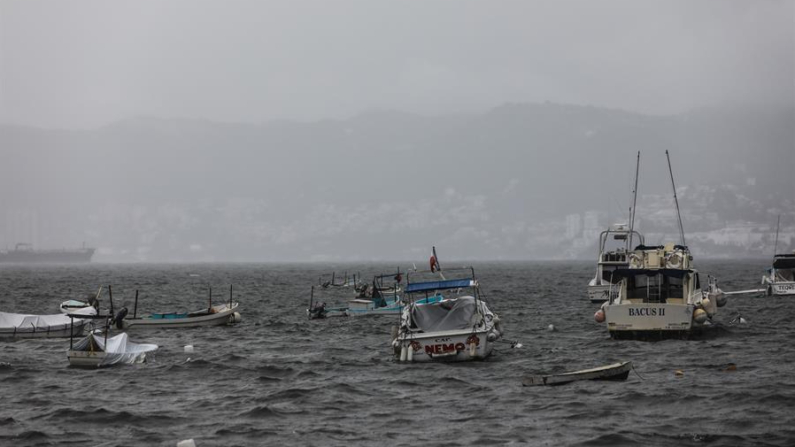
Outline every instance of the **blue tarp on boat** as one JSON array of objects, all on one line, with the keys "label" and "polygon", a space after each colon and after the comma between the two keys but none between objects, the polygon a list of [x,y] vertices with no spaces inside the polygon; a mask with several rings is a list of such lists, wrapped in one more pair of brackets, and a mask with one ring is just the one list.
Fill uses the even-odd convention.
[{"label": "blue tarp on boat", "polygon": [[408,293],[413,293],[426,291],[443,290],[467,287],[471,287],[475,285],[475,279],[456,279],[454,280],[449,280],[415,283],[408,284],[405,290]]}]

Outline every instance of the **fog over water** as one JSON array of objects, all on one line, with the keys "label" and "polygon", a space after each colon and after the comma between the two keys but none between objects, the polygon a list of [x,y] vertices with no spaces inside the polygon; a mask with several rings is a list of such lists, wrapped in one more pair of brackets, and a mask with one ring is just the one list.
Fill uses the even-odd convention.
[{"label": "fog over water", "polygon": [[0,13],[0,250],[28,241],[41,249],[93,245],[97,262],[183,261],[313,261],[424,260],[431,244],[458,259],[593,259],[599,230],[627,218],[636,151],[641,151],[638,226],[652,243],[678,238],[664,151],[670,150],[689,244],[702,257],[771,256],[777,215],[781,215],[780,251],[795,247],[795,1],[424,2],[320,1],[315,2],[93,1],[2,1]]}]

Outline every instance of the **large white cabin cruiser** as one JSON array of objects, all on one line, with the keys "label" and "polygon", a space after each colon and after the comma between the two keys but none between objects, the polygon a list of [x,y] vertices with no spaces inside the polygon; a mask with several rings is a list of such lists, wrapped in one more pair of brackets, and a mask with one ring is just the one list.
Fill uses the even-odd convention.
[{"label": "large white cabin cruiser", "polygon": [[629,252],[628,248],[635,237],[641,246],[645,243],[642,235],[636,231],[630,229],[628,225],[622,224],[615,224],[600,234],[599,253],[595,277],[590,281],[587,291],[589,300],[593,303],[599,303],[607,301],[610,297],[611,285],[609,279],[605,279],[605,274],[619,268],[626,268],[629,264],[628,258]]},{"label": "large white cabin cruiser", "polygon": [[594,316],[597,322],[605,322],[611,338],[620,339],[644,339],[687,338],[709,326],[719,307],[725,304],[726,298],[712,282],[703,291],[698,271],[693,268],[693,259],[687,247],[670,243],[664,246],[651,247],[639,245],[629,256],[628,268],[619,268],[605,274],[605,278],[611,282],[611,297]]},{"label": "large white cabin cruiser", "polygon": [[769,296],[773,295],[778,296],[790,296],[795,295],[795,253],[791,254],[779,254],[774,256],[774,260],[772,266],[767,270],[767,274],[762,279],[762,283],[766,288],[766,294]]}]

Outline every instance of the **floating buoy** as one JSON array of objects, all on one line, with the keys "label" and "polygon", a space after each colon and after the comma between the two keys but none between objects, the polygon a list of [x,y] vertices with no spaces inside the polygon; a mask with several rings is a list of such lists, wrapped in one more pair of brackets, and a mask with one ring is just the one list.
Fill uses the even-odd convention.
[{"label": "floating buoy", "polygon": [[747,320],[742,317],[739,318],[739,323],[742,324],[746,324],[747,322]]},{"label": "floating buoy", "polygon": [[242,321],[242,317],[240,313],[236,312],[233,312],[229,317],[229,324],[231,324],[238,323]]},{"label": "floating buoy", "polygon": [[605,320],[605,312],[601,309],[597,311],[596,311],[594,315],[594,318],[597,323],[603,323]]},{"label": "floating buoy", "polygon": [[694,311],[693,316],[693,320],[698,323],[702,324],[706,321],[707,321],[708,316],[706,312],[702,309],[699,308]]},{"label": "floating buoy", "polygon": [[187,345],[185,346],[184,347],[184,352],[187,353],[194,353],[194,346],[192,345]]},{"label": "floating buoy", "polygon": [[725,370],[728,371],[736,371],[737,369],[736,364],[732,363],[729,363],[726,368]]},{"label": "floating buoy", "polygon": [[177,447],[196,447],[196,445],[193,439],[187,439],[189,440],[184,440],[180,441],[177,443]]},{"label": "floating buoy", "polygon": [[556,329],[554,325],[553,324],[549,324],[548,328],[547,329],[552,332],[556,331]]},{"label": "floating buoy", "polygon": [[722,307],[726,305],[728,300],[726,296],[722,293],[718,293],[716,297],[716,303],[718,307]]},{"label": "floating buoy", "polygon": [[675,370],[674,374],[676,375],[674,376],[680,377],[684,375],[684,374],[683,370]]},{"label": "floating buoy", "polygon": [[414,350],[412,346],[408,346],[410,347],[407,347],[407,356],[406,361],[411,362],[413,361],[413,354]]},{"label": "floating buoy", "polygon": [[402,346],[401,347],[400,360],[401,362],[405,362],[407,359],[407,355],[408,355],[406,346],[404,345]]},{"label": "floating buoy", "polygon": [[702,305],[704,310],[709,314],[711,314],[710,309],[712,305],[712,303],[710,299],[708,298],[703,298],[701,302]]}]

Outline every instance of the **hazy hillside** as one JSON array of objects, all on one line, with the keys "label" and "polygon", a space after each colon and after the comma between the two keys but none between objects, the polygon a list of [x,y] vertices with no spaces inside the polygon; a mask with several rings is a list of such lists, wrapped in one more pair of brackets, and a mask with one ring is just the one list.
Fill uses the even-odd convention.
[{"label": "hazy hillside", "polygon": [[95,260],[219,260],[424,259],[428,245],[436,244],[455,257],[499,259],[593,257],[594,231],[613,221],[625,220],[637,150],[641,151],[639,227],[658,238],[672,236],[670,189],[664,151],[669,149],[693,251],[707,255],[770,255],[765,237],[780,212],[787,231],[795,231],[795,109],[709,109],[678,116],[644,116],[616,110],[549,104],[516,104],[503,106],[478,115],[420,116],[388,111],[373,112],[338,121],[241,124],[138,118],[90,131],[66,131],[0,126],[0,201],[0,248],[28,239],[43,248],[87,244],[101,247]]}]

